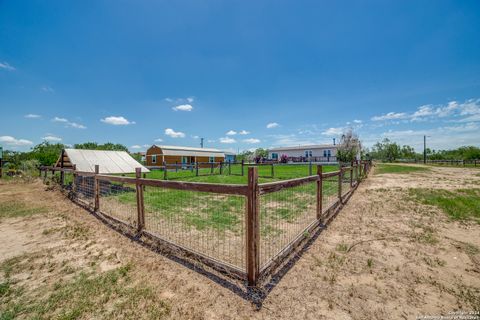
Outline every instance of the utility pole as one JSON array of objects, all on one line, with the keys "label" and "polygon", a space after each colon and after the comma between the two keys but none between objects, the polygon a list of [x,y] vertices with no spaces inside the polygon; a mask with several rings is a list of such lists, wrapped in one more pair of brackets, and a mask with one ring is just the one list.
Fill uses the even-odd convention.
[{"label": "utility pole", "polygon": [[202,149],[204,146],[204,138],[201,138],[201,140],[200,145]]},{"label": "utility pole", "polygon": [[427,158],[426,143],[426,135],[424,135],[424,164],[426,164],[427,160],[426,162]]}]

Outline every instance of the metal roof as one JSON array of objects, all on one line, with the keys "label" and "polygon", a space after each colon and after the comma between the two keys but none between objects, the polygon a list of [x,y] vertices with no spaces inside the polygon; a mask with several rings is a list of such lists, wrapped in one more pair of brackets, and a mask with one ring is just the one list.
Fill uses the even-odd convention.
[{"label": "metal roof", "polygon": [[161,145],[155,146],[153,147],[157,147],[162,150],[162,154],[168,156],[192,156],[215,157],[226,157],[223,151],[217,149],[207,148],[184,147],[182,146],[159,146]]},{"label": "metal roof", "polygon": [[[95,165],[99,165],[99,172],[102,173],[114,174],[129,173],[135,173],[135,168],[141,168],[141,172],[148,172],[150,171],[138,162],[125,151],[111,151],[97,150],[75,149],[65,149],[65,154],[68,158],[70,163],[76,166],[76,171],[91,172],[95,172]],[[59,166],[59,162],[57,160],[57,166]]]},{"label": "metal roof", "polygon": [[279,151],[298,150],[318,149],[335,148],[337,148],[338,145],[328,144],[320,144],[316,145],[301,145],[297,146],[281,147],[271,148],[267,150],[269,151]]}]

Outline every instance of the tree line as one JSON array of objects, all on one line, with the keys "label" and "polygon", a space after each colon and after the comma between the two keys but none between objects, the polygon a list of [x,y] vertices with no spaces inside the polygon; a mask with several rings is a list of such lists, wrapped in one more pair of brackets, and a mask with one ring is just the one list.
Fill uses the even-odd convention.
[{"label": "tree line", "polygon": [[[366,156],[372,159],[390,162],[398,160],[423,160],[424,154],[416,152],[414,148],[408,145],[401,145],[386,138],[383,140],[378,142],[369,150],[365,150]],[[456,149],[446,150],[436,150],[428,148],[426,150],[427,160],[473,160],[480,159],[480,148],[473,146],[463,146]]]}]

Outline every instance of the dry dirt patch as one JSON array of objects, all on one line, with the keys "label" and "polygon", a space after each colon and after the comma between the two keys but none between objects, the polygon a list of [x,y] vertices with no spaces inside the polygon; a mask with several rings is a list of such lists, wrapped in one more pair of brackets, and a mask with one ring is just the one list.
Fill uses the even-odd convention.
[{"label": "dry dirt patch", "polygon": [[[428,172],[420,172],[407,175],[371,175],[358,189],[344,209],[264,300],[260,310],[238,295],[198,273],[140,246],[107,227],[85,211],[66,200],[58,191],[46,191],[42,183],[24,184],[0,184],[0,202],[14,200],[34,204],[42,204],[48,208],[47,212],[23,218],[4,219],[0,221],[1,240],[9,245],[0,247],[0,262],[5,267],[5,260],[13,263],[10,276],[12,290],[24,287],[22,295],[33,301],[45,301],[60,283],[75,283],[82,272],[91,275],[107,275],[128,265],[128,281],[122,278],[118,285],[113,286],[119,293],[110,297],[108,310],[94,303],[89,313],[83,313],[80,317],[103,318],[116,305],[120,305],[126,313],[114,314],[121,318],[128,318],[132,315],[124,310],[150,310],[149,307],[160,306],[154,314],[164,318],[179,319],[371,319],[412,319],[420,315],[439,315],[454,310],[480,310],[480,273],[479,268],[480,228],[478,224],[453,221],[437,208],[417,203],[408,196],[408,187],[444,188],[467,187],[480,179],[467,169],[447,168],[433,168]],[[125,291],[120,288],[137,288],[146,287],[153,294],[147,294],[136,304],[124,304]],[[136,314],[136,318],[147,318],[151,313],[142,311]],[[0,283],[6,279],[5,268],[0,273]],[[60,314],[63,309],[61,305],[58,310],[43,316]],[[1,296],[1,309],[5,306],[5,296]],[[20,317],[28,318],[28,312],[23,312]],[[19,297],[7,297],[13,302]]]}]

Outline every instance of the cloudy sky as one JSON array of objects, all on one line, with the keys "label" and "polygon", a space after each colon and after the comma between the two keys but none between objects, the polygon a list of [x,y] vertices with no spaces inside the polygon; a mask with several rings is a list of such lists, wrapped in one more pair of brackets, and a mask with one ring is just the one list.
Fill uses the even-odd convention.
[{"label": "cloudy sky", "polygon": [[425,134],[432,149],[452,148],[462,145],[480,145],[480,2],[473,1],[121,1],[0,1],[0,145],[7,149],[25,150],[44,140],[69,144],[89,141],[123,143],[133,150],[143,150],[152,144],[198,146],[202,136],[206,146],[236,151],[253,148],[330,142],[347,128],[354,128],[368,147],[385,137],[420,148]]}]

